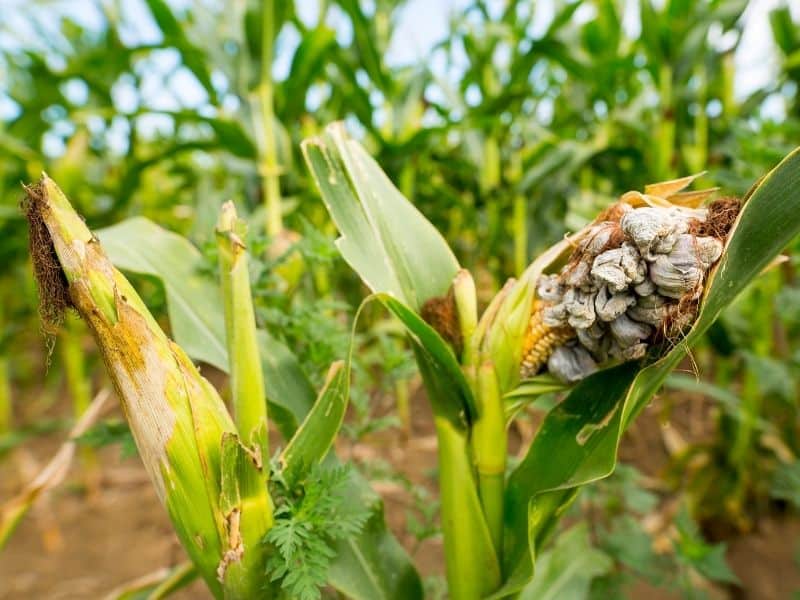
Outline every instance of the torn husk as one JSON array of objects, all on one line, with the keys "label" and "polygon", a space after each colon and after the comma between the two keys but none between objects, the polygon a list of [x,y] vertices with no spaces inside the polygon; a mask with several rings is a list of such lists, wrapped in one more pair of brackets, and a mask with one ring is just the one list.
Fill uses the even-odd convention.
[{"label": "torn husk", "polygon": [[45,175],[38,185],[28,187],[24,207],[31,229],[31,250],[40,291],[41,311],[47,333],[52,331],[68,306],[73,307],[87,323],[97,343],[128,420],[141,457],[161,501],[166,506],[181,541],[214,594],[222,598],[223,589],[216,577],[217,568],[229,544],[229,526],[220,508],[221,447],[223,434],[236,435],[233,422],[217,392],[200,374],[181,348],[167,338],[128,281],[111,263],[99,244],[56,184]]},{"label": "torn husk", "polygon": [[574,382],[613,362],[641,359],[653,348],[673,345],[684,336],[695,319],[709,271],[718,261],[740,208],[739,201],[731,198],[718,200],[706,207],[700,205],[716,190],[682,191],[695,177],[646,186],[645,193],[629,192],[572,238],[573,248],[566,262],[557,272],[549,273],[547,266],[537,275],[536,298],[531,311],[520,370],[520,378],[529,378],[544,369],[563,381]]}]

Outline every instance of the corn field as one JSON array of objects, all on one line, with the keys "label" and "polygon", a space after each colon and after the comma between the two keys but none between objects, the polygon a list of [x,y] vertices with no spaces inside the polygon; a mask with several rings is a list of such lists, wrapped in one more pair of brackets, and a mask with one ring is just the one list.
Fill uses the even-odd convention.
[{"label": "corn field", "polygon": [[786,0],[398,0],[7,0],[0,8],[0,354],[0,598],[446,599],[784,599],[800,593],[800,6]]}]

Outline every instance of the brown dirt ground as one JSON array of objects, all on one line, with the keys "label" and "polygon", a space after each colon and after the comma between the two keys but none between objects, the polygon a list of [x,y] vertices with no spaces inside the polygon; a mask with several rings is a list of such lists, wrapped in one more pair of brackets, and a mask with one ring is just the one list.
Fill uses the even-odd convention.
[{"label": "brown dirt ground", "polygon": [[[168,565],[176,565],[186,558],[137,458],[121,460],[118,447],[109,447],[99,451],[100,481],[96,494],[86,495],[81,470],[74,465],[67,482],[48,496],[22,523],[0,558],[0,600],[103,598],[111,589]],[[714,598],[774,600],[787,598],[800,587],[800,572],[794,563],[800,533],[800,519],[762,518],[754,532],[729,541],[728,561],[743,583],[741,588],[713,591]],[[422,394],[413,397],[411,430],[408,436],[394,430],[373,435],[356,446],[340,443],[337,449],[342,457],[364,462],[377,458],[386,461],[416,484],[435,490],[436,445],[429,410]],[[410,494],[399,483],[379,482],[374,484],[386,501],[390,527],[410,552],[423,575],[440,574],[443,569],[441,539],[430,539],[418,545],[406,530],[406,512],[414,508]],[[635,463],[645,474],[657,475],[667,462],[670,435],[665,435],[664,417],[654,405],[647,409],[623,443],[622,459]],[[21,450],[0,458],[0,503],[14,494],[32,468],[31,458],[41,467],[56,450],[61,434],[53,434],[30,440]],[[696,403],[683,403],[674,409],[666,422],[687,439],[702,438],[706,431],[696,423],[706,420],[706,409]],[[630,597],[654,600],[672,597],[643,585],[634,588]],[[511,440],[512,452],[534,432],[535,424],[514,429]],[[210,598],[200,582],[174,597],[186,600]]]}]

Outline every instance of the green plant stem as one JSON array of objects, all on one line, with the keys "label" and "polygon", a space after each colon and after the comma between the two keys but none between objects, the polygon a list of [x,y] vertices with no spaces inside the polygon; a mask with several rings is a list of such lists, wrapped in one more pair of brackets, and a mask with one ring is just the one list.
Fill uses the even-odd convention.
[{"label": "green plant stem", "polygon": [[397,415],[402,427],[403,432],[407,437],[411,432],[410,401],[409,396],[409,381],[402,377],[394,382]]},{"label": "green plant stem", "polygon": [[[757,374],[751,365],[745,370],[742,391],[740,420],[731,450],[731,460],[742,476],[746,475],[749,460],[754,444],[754,435],[762,404],[762,398]],[[751,351],[756,356],[769,356],[773,342],[771,333],[774,320],[772,301],[778,291],[778,279],[773,273],[763,279],[762,286],[753,297],[753,310],[750,316],[753,332],[764,332],[752,342]]]},{"label": "green plant stem", "polygon": [[245,223],[237,218],[233,202],[223,204],[217,228],[217,238],[232,397],[234,410],[234,422],[239,433],[238,438],[227,433],[222,439],[221,506],[229,528],[240,532],[244,552],[242,558],[231,563],[224,575],[226,597],[246,599],[263,583],[264,561],[263,537],[274,524],[272,499],[267,494],[269,450],[266,396],[256,333],[256,325],[249,278],[247,255],[244,243]]},{"label": "green plant stem", "polygon": [[519,194],[513,198],[513,224],[512,224],[514,243],[514,271],[517,276],[523,273],[527,266],[527,250],[528,242],[527,219],[527,200],[523,195]]},{"label": "green plant stem", "polygon": [[691,164],[689,165],[691,172],[696,173],[702,171],[707,163],[708,157],[708,143],[709,125],[708,116],[706,112],[707,92],[707,77],[705,67],[698,68],[697,76],[699,83],[698,93],[697,97],[698,103],[698,111],[694,121],[694,152],[688,154],[687,157],[691,156]]},{"label": "green plant stem", "polygon": [[494,546],[500,560],[503,540],[503,520],[504,480],[507,446],[504,408],[493,363],[487,362],[480,366],[477,373],[477,386],[476,395],[479,407],[479,417],[473,426],[471,441],[478,473],[479,489],[481,502]]},{"label": "green plant stem", "polygon": [[675,136],[676,128],[673,101],[672,83],[673,75],[672,67],[666,63],[660,67],[659,76],[659,86],[661,110],[660,116],[661,120],[658,124],[656,146],[657,150],[656,171],[657,176],[662,179],[669,179],[672,175],[672,157],[675,144]]},{"label": "green plant stem", "polygon": [[271,237],[280,234],[283,228],[280,188],[280,175],[281,171],[277,158],[277,147],[275,135],[274,94],[274,84],[272,76],[273,52],[275,33],[274,25],[275,7],[275,0],[262,0],[262,41],[261,74],[259,89],[259,94],[261,107],[262,149],[260,168],[263,184],[263,198],[266,210],[266,231]]},{"label": "green plant stem", "polygon": [[737,105],[734,92],[735,68],[734,52],[730,51],[724,55],[722,62],[722,94],[723,116],[729,120],[735,117],[737,112]]},{"label": "green plant stem", "polygon": [[480,174],[481,176],[480,183],[481,191],[485,193],[499,186],[501,173],[500,160],[500,150],[498,142],[492,135],[487,135],[484,141],[483,156],[483,163]]},{"label": "green plant stem", "polygon": [[437,435],[439,459],[439,473],[442,527],[444,535],[446,569],[450,598],[454,600],[476,600],[485,596],[499,587],[501,578],[497,556],[493,553],[484,551],[485,545],[481,538],[489,535],[485,521],[473,522],[467,515],[480,514],[481,510],[475,503],[479,502],[475,489],[475,480],[469,458],[469,446],[466,434],[456,429],[451,422],[442,417],[434,417]]},{"label": "green plant stem", "polygon": [[222,208],[217,228],[218,254],[225,317],[226,341],[229,355],[231,388],[232,393],[234,420],[245,445],[257,448],[263,461],[269,460],[269,449],[267,427],[267,407],[263,377],[256,335],[256,325],[249,278],[247,257],[244,241],[244,223],[238,219],[233,203],[227,202]]}]

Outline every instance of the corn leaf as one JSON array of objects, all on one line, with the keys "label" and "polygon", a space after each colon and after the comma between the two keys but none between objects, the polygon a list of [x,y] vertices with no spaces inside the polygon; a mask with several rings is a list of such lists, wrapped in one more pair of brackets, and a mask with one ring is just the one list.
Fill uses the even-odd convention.
[{"label": "corn leaf", "polygon": [[416,357],[427,383],[441,388],[439,394],[430,396],[434,412],[446,418],[459,428],[463,428],[468,418],[476,416],[476,409],[472,393],[450,345],[442,339],[438,332],[429,325],[418,315],[396,299],[384,294],[376,295],[400,320],[406,327],[412,337]]},{"label": "corn leaf", "polygon": [[293,489],[312,467],[323,460],[331,447],[342,424],[348,400],[350,369],[349,365],[340,361],[331,365],[326,381],[314,405],[281,454],[282,470],[288,488]]},{"label": "corn leaf", "polygon": [[421,600],[424,596],[420,578],[399,542],[386,528],[382,501],[369,484],[357,471],[351,469],[347,494],[349,501],[370,507],[372,514],[357,537],[336,541],[334,548],[336,556],[329,573],[331,584],[347,597],[359,600]]},{"label": "corn leaf", "polygon": [[179,235],[164,229],[147,219],[136,217],[97,231],[96,234],[113,263],[121,270],[158,277],[164,285],[168,301],[167,305],[173,336],[189,355],[226,371],[228,364],[221,296],[218,288],[210,278],[203,277],[198,271],[202,259],[199,251],[187,240]]},{"label": "corn leaf", "polygon": [[430,394],[436,412],[461,429],[474,410],[474,402],[452,349],[418,314],[425,300],[444,295],[451,285],[459,266],[447,243],[433,226],[394,186],[382,170],[358,143],[348,137],[341,124],[335,123],[327,127],[323,136],[306,140],[303,145],[305,157],[319,188],[323,201],[342,235],[336,242],[341,254],[367,285],[404,324],[412,337],[416,354],[427,385],[435,387],[440,393]]},{"label": "corn leaf", "polygon": [[582,523],[574,526],[560,536],[553,548],[541,556],[539,560],[537,577],[524,588],[520,595],[520,600],[554,600],[562,598],[587,598],[592,579],[606,574],[613,568],[612,558],[591,545],[587,523]]},{"label": "corn leaf", "polygon": [[293,57],[289,73],[284,85],[279,89],[284,105],[283,118],[288,124],[305,110],[305,104],[296,100],[305,97],[306,92],[317,79],[325,76],[323,69],[325,63],[336,44],[335,31],[323,24],[305,33]]},{"label": "corn leaf", "polygon": [[[203,361],[227,372],[228,366],[222,299],[216,282],[198,271],[203,259],[199,250],[183,237],[167,230],[144,218],[136,217],[95,232],[114,265],[122,270],[156,277],[164,284],[167,298],[167,307],[173,338],[195,360]],[[264,377],[273,418],[285,434],[291,434],[313,404],[314,391],[293,354],[280,342],[264,331],[259,331],[258,339]]]},{"label": "corn leaf", "polygon": [[303,144],[304,155],[319,188],[323,200],[341,235],[336,243],[343,257],[374,293],[388,293],[418,313],[425,300],[446,294],[459,268],[457,260],[439,232],[396,188],[377,164],[357,142],[348,138],[342,124],[334,123],[326,128],[322,136],[306,140]]},{"label": "corn leaf", "polygon": [[660,388],[670,372],[685,356],[688,350],[708,329],[721,312],[800,232],[800,148],[791,154],[754,186],[731,234],[723,256],[707,282],[705,295],[697,320],[688,335],[665,356],[641,370],[637,364],[622,365],[594,374],[575,387],[566,400],[550,411],[525,457],[510,476],[506,496],[506,535],[505,572],[513,574],[498,597],[518,591],[531,574],[536,546],[551,529],[578,486],[609,475],[614,469],[619,441],[625,430]]}]

